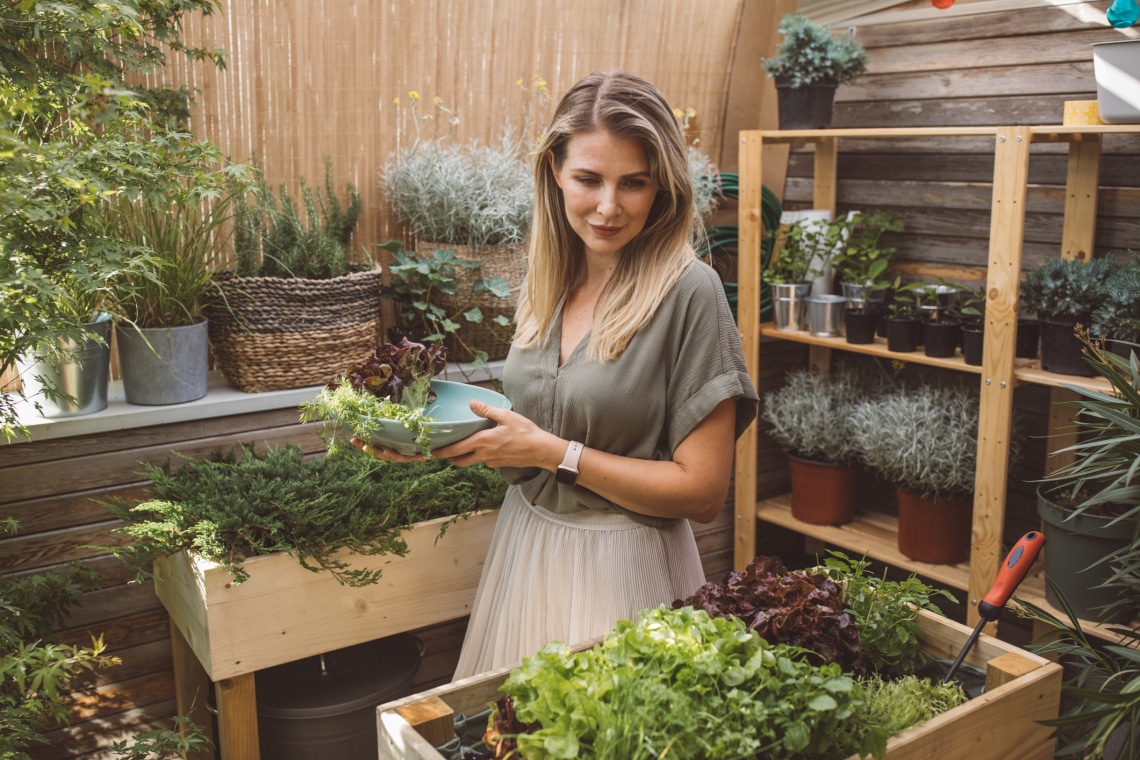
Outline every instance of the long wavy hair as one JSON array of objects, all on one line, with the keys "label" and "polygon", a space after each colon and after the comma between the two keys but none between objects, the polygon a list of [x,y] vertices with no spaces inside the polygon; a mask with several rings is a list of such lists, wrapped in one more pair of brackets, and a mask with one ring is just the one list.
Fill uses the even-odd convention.
[{"label": "long wavy hair", "polygon": [[568,223],[563,197],[551,165],[562,167],[572,137],[604,129],[616,137],[635,140],[643,146],[649,163],[649,170],[658,192],[643,230],[623,248],[615,271],[599,299],[587,351],[591,359],[610,360],[623,353],[636,333],[645,327],[677,279],[697,259],[693,244],[693,188],[689,174],[686,143],[671,107],[654,85],[625,71],[594,72],[576,84],[560,101],[548,130],[533,157],[536,191],[533,223],[529,239],[527,279],[516,310],[515,346],[526,349],[558,338],[550,333],[570,293],[585,279],[585,244]]}]

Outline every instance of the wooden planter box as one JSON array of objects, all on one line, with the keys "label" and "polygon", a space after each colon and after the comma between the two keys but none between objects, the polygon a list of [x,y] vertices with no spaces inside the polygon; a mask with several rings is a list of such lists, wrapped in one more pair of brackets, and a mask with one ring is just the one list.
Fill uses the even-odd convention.
[{"label": "wooden planter box", "polygon": [[[1062,666],[983,634],[972,648],[964,662],[986,670],[986,693],[890,740],[886,757],[890,760],[1005,760],[1009,758],[1050,760],[1054,754],[1054,743],[1049,737],[1052,729],[1035,722],[1058,715],[1062,675]],[[476,714],[499,696],[498,689],[510,669],[469,678],[380,706],[377,715],[380,760],[443,760],[443,756],[433,748],[452,738],[453,713]],[[922,611],[918,620],[924,649],[937,658],[950,659],[956,658],[972,629],[942,617]]]},{"label": "wooden planter box", "polygon": [[352,567],[383,570],[379,583],[357,588],[341,585],[330,573],[305,570],[294,556],[284,553],[254,557],[244,564],[251,577],[235,587],[227,569],[184,551],[155,562],[157,594],[212,682],[469,615],[498,512],[492,509],[455,522],[436,544],[440,524],[451,518],[441,518],[415,525],[402,533],[408,547],[407,555],[351,556]]}]

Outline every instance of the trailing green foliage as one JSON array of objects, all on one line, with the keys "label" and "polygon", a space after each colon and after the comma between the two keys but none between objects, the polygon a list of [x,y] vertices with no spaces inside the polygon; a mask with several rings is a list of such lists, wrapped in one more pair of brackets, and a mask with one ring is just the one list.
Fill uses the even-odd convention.
[{"label": "trailing green foliage", "polygon": [[[436,249],[427,254],[406,250],[400,241],[392,240],[376,246],[389,252],[392,261],[386,266],[391,276],[389,285],[382,286],[381,296],[394,302],[399,310],[398,330],[405,336],[417,341],[441,343],[446,339],[452,340],[475,357],[474,369],[487,367],[487,352],[466,343],[464,326],[482,324],[485,316],[478,306],[469,307],[456,301],[459,288],[458,274],[461,268],[476,270],[482,267],[482,262],[461,259],[453,249]],[[487,292],[503,300],[511,295],[509,283],[501,277],[477,278],[472,287],[473,292]],[[493,324],[505,329],[510,329],[511,320],[502,313],[492,319]],[[455,310],[447,308],[445,304],[458,306]]]},{"label": "trailing green foliage", "polygon": [[332,161],[330,157],[326,163],[325,192],[310,187],[302,176],[300,180],[304,216],[283,184],[275,194],[261,173],[252,194],[252,204],[242,193],[237,196],[234,242],[237,274],[242,277],[265,277],[329,279],[347,274],[354,259],[349,248],[351,237],[360,215],[363,203],[353,184],[346,185],[350,200],[345,208],[337,198],[332,178]]},{"label": "trailing green foliage", "polygon": [[343,585],[358,586],[377,582],[381,572],[356,569],[335,554],[343,548],[362,555],[403,554],[408,550],[399,533],[414,523],[446,516],[453,517],[441,526],[440,535],[457,520],[477,511],[499,507],[506,485],[494,470],[481,466],[458,468],[440,460],[406,463],[383,462],[362,453],[340,457],[322,457],[307,462],[299,447],[288,445],[257,454],[249,445],[202,462],[183,457],[181,468],[146,466],[143,475],[154,482],[153,499],[131,502],[116,498],[104,503],[115,516],[130,523],[117,531],[133,539],[124,547],[102,547],[138,573],[137,580],[153,577],[151,565],[158,558],[187,548],[227,568],[237,584],[249,577],[242,564],[249,557],[283,551],[295,555],[305,569],[330,571]]},{"label": "trailing green foliage", "polygon": [[300,405],[302,422],[327,421],[349,431],[350,436],[343,435],[339,429],[327,438],[327,450],[330,455],[337,456],[348,452],[354,448],[346,440],[351,436],[366,442],[372,441],[383,431],[383,421],[399,421],[410,431],[415,434],[415,441],[425,459],[431,456],[431,444],[430,430],[423,423],[435,421],[434,417],[424,416],[425,406],[411,406],[357,391],[349,385],[340,385],[333,389],[324,386],[315,398]]},{"label": "trailing green foliage", "polygon": [[834,81],[839,84],[849,84],[867,72],[868,58],[861,45],[854,40],[853,35],[833,37],[828,27],[815,25],[803,14],[794,13],[783,16],[778,29],[784,36],[774,57],[762,59],[762,65],[771,77],[789,80],[792,87],[797,88],[824,81]]}]

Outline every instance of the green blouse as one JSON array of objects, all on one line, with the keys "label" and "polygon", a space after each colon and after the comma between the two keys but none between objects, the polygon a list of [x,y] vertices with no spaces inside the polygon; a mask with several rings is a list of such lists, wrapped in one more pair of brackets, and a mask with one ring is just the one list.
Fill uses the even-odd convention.
[{"label": "green blouse", "polygon": [[[737,438],[757,415],[758,396],[745,367],[739,334],[718,275],[707,265],[697,261],[682,274],[649,323],[614,361],[592,361],[587,358],[588,333],[560,368],[558,339],[526,350],[511,348],[503,369],[504,390],[514,410],[562,438],[580,441],[590,448],[648,460],[669,460],[674,450],[722,400],[737,397],[735,434]],[[518,485],[529,502],[558,514],[597,509],[622,511],[641,524],[660,525],[669,520],[632,513],[583,487],[558,484],[553,473],[537,468],[502,468],[502,474],[511,485]],[[554,325],[553,336],[561,335],[561,316]]]}]

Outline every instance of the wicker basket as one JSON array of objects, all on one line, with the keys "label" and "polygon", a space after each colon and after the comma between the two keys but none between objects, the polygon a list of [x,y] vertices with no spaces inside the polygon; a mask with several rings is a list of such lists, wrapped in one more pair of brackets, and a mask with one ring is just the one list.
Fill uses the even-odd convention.
[{"label": "wicker basket", "polygon": [[218,367],[229,382],[246,393],[324,385],[351,363],[363,359],[379,341],[381,321],[380,291],[382,272],[376,269],[325,280],[260,277],[236,277],[229,271],[215,278],[224,304],[207,309],[210,342]]},{"label": "wicker basket", "polygon": [[[455,296],[447,298],[441,305],[451,314],[478,307],[483,315],[483,323],[473,324],[460,320],[461,327],[458,331],[465,345],[488,352],[488,360],[497,360],[506,358],[514,328],[513,321],[518,292],[526,276],[526,262],[525,249],[521,246],[498,246],[484,247],[464,246],[418,241],[416,250],[421,257],[437,249],[452,249],[461,260],[483,262],[479,269],[457,268],[458,291]],[[487,291],[474,291],[476,280],[498,277],[508,282],[513,297],[499,297]],[[474,357],[462,346],[449,339],[446,344],[450,361],[472,361]],[[493,320],[501,315],[512,321],[507,327],[496,324]]]}]

